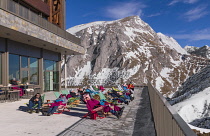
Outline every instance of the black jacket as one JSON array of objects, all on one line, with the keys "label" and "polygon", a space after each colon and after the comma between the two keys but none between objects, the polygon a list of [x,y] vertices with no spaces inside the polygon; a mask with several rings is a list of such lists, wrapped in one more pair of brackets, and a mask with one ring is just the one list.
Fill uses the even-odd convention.
[{"label": "black jacket", "polygon": [[[37,101],[33,101],[36,99],[36,96],[34,96],[29,100],[33,102],[33,103],[37,103]],[[42,100],[40,95],[39,100],[42,104]]]}]

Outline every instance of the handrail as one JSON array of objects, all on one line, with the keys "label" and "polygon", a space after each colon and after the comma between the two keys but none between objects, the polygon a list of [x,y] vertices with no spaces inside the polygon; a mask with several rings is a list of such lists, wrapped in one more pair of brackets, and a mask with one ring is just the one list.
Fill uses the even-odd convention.
[{"label": "handrail", "polygon": [[33,12],[21,5],[11,0],[0,0],[0,9],[4,10],[27,21],[29,21],[29,22],[55,34],[69,41],[78,45],[80,45],[81,41],[80,39],[71,34],[57,26],[48,21],[40,16]]},{"label": "handrail", "polygon": [[157,136],[196,136],[196,135],[193,131],[187,124],[173,108],[161,94],[149,83],[148,84],[148,90],[150,98],[152,111],[155,124],[155,125]]}]

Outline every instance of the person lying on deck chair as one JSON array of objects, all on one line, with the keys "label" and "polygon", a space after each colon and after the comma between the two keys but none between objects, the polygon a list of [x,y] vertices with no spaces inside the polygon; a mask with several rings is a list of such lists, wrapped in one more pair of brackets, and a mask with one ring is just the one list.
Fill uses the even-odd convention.
[{"label": "person lying on deck chair", "polygon": [[129,101],[128,96],[123,94],[122,92],[117,92],[119,91],[112,90],[112,92],[107,93],[113,97],[117,97],[121,102],[123,102],[128,105],[129,103]]},{"label": "person lying on deck chair", "polygon": [[41,113],[45,116],[49,116],[53,114],[58,108],[60,105],[66,106],[66,103],[69,101],[66,99],[66,95],[64,94],[62,94],[59,98],[54,101],[54,103],[51,103],[49,110],[47,112],[43,112]]},{"label": "person lying on deck chair", "polygon": [[[121,108],[117,106],[113,105],[113,107],[112,109],[110,104],[104,105],[100,105],[100,102],[96,100],[89,97],[87,96],[89,95],[84,95],[84,99],[86,103],[87,108],[90,114],[93,114],[97,112],[98,111],[110,112],[114,115],[119,119],[121,116],[123,112],[124,108],[124,107]],[[84,115],[86,116],[82,116],[85,117],[89,114]]]},{"label": "person lying on deck chair", "polygon": [[28,104],[29,110],[28,112],[31,114],[33,110],[33,107],[37,104],[38,104],[37,108],[38,108],[36,111],[36,113],[39,113],[42,103],[42,101],[40,93],[37,93],[36,95],[32,97],[29,101],[29,106]]}]

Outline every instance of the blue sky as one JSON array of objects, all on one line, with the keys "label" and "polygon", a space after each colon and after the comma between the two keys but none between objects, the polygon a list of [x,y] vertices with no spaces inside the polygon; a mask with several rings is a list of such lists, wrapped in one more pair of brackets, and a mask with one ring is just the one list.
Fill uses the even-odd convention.
[{"label": "blue sky", "polygon": [[183,47],[187,45],[200,47],[206,45],[210,45],[210,0],[66,0],[67,11],[67,15],[66,26],[68,28],[78,25],[96,21],[108,21],[115,20],[129,16],[136,15],[140,16],[140,18],[150,25],[156,32],[160,32],[169,36],[171,36],[177,40],[179,44]]}]

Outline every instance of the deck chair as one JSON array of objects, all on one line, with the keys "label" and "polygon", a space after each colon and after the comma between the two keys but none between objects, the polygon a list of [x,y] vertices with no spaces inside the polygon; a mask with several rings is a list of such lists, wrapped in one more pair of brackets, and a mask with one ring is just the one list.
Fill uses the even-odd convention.
[{"label": "deck chair", "polygon": [[66,90],[62,90],[62,92],[61,90],[62,94],[64,94],[68,95],[70,93]]},{"label": "deck chair", "polygon": [[124,91],[121,85],[118,85],[118,89],[121,91]]},{"label": "deck chair", "polygon": [[71,112],[70,111],[70,109],[68,109],[67,105],[63,106],[65,105],[60,105],[56,111],[56,112],[52,114],[60,114],[64,112],[65,111]]},{"label": "deck chair", "polygon": [[97,89],[96,86],[92,86],[92,87],[95,91],[99,91],[98,87]]},{"label": "deck chair", "polygon": [[111,88],[115,91],[122,92],[124,92],[114,87]]},{"label": "deck chair", "polygon": [[60,92],[54,92],[54,96],[55,94],[56,99],[59,98],[60,94],[61,96]]},{"label": "deck chair", "polygon": [[91,85],[89,89],[92,91],[97,91],[95,90],[94,89]]}]

